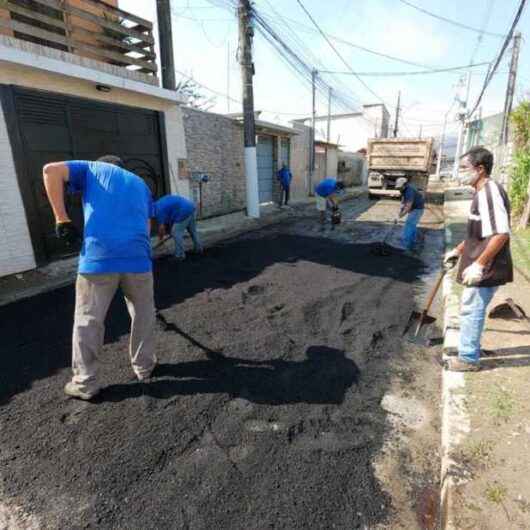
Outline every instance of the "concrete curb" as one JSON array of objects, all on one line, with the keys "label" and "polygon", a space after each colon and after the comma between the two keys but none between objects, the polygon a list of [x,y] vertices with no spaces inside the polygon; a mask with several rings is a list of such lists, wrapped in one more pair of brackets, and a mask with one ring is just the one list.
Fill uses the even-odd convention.
[{"label": "concrete curb", "polygon": [[[442,373],[442,412],[441,445],[441,530],[459,530],[455,520],[455,500],[456,488],[466,481],[465,474],[452,457],[456,449],[465,439],[470,430],[470,423],[465,404],[465,377],[463,373],[451,372],[444,369]],[[456,285],[456,269],[446,275],[443,286],[444,320],[444,338],[443,347],[444,359],[458,352],[459,328],[459,314],[460,298]],[[445,242],[448,249],[454,247],[462,238],[457,229],[457,224],[461,225],[463,219],[460,214],[462,209],[462,202],[457,210],[450,203],[455,200],[462,201],[461,193],[455,195],[454,190],[446,190],[445,195],[444,207],[445,227]]]}]

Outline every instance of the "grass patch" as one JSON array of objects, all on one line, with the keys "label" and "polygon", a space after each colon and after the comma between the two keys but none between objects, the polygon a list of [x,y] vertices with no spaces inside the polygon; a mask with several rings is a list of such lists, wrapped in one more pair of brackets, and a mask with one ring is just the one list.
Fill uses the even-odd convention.
[{"label": "grass patch", "polygon": [[497,482],[487,485],[485,493],[487,500],[495,504],[502,504],[507,496],[507,491],[506,487],[501,484]]},{"label": "grass patch", "polygon": [[512,254],[514,265],[524,272],[530,273],[530,227],[525,229],[514,232],[512,236],[513,242],[511,246]]},{"label": "grass patch", "polygon": [[490,408],[490,413],[493,418],[498,421],[502,420],[506,422],[514,414],[515,402],[509,392],[500,387],[496,387],[491,395]]}]

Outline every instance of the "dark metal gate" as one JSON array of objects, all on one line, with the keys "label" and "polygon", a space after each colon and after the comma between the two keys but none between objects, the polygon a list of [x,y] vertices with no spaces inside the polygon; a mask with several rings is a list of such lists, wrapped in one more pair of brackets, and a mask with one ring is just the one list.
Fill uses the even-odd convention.
[{"label": "dark metal gate", "polygon": [[[14,87],[4,86],[2,90],[2,102],[8,125],[16,168],[37,262],[40,263],[72,253],[54,235],[54,218],[45,194],[42,178],[42,168],[45,163],[64,160],[94,160],[105,154],[115,154],[122,158],[129,169],[145,179],[155,198],[163,195],[168,187],[162,150],[163,140],[160,114],[155,111],[98,102]],[[82,228],[82,214],[80,198],[76,196],[68,196],[67,203],[69,214],[78,227]]]}]

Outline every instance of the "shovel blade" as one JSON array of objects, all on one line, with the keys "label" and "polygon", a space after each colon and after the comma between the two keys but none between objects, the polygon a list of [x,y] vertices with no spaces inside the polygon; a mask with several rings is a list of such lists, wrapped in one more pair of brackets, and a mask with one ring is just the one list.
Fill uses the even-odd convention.
[{"label": "shovel blade", "polygon": [[429,315],[422,315],[422,313],[412,312],[403,334],[407,341],[419,345],[428,347],[430,344],[433,325],[436,320],[437,319]]}]

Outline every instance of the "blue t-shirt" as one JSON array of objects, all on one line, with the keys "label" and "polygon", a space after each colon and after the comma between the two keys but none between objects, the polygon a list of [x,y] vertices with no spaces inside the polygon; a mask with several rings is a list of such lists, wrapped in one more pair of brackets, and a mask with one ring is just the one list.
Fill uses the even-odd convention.
[{"label": "blue t-shirt", "polygon": [[74,193],[81,193],[84,216],[84,238],[80,256],[78,272],[84,274],[132,273],[144,273],[152,270],[150,238],[148,231],[148,219],[153,216],[153,205],[151,193],[148,187],[140,177],[117,166],[108,163],[87,161],[66,161],[69,171],[69,192]]},{"label": "blue t-shirt", "polygon": [[287,168],[281,168],[279,172],[278,173],[278,177],[283,187],[289,187],[292,179],[292,175],[290,170]]},{"label": "blue t-shirt", "polygon": [[420,209],[424,209],[424,199],[421,193],[416,190],[412,185],[408,184],[405,188],[403,194],[403,200],[402,198],[403,203],[407,203],[412,202],[412,210]]},{"label": "blue t-shirt", "polygon": [[321,197],[327,197],[331,195],[337,191],[337,183],[336,179],[330,178],[326,178],[319,183],[315,188],[315,193]]},{"label": "blue t-shirt", "polygon": [[194,213],[196,208],[194,203],[188,199],[184,197],[176,195],[167,195],[156,201],[154,206],[156,220],[157,218],[158,223],[168,225],[169,229],[175,223],[183,221],[189,217]]}]

